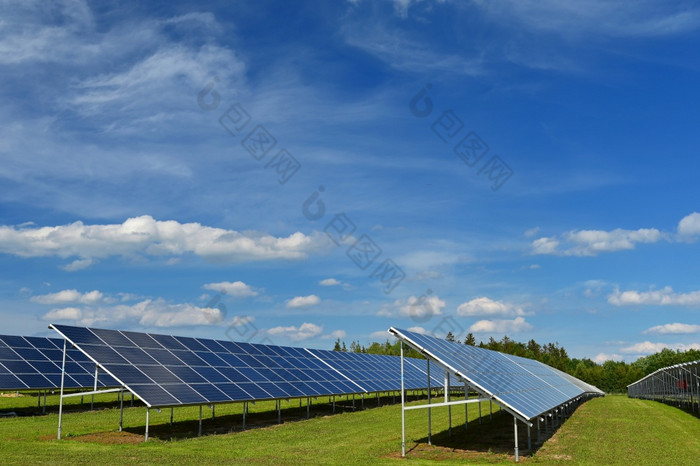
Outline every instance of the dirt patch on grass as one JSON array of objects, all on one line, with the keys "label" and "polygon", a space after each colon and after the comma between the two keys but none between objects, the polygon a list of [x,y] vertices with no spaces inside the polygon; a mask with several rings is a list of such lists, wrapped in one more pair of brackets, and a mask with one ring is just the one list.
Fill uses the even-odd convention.
[{"label": "dirt patch on grass", "polygon": [[9,398],[14,398],[23,397],[24,395],[20,393],[0,393],[0,397]]},{"label": "dirt patch on grass", "polygon": [[121,432],[105,432],[88,434],[70,438],[72,440],[85,443],[118,444],[139,444],[144,442],[144,436],[129,432],[123,431]]}]

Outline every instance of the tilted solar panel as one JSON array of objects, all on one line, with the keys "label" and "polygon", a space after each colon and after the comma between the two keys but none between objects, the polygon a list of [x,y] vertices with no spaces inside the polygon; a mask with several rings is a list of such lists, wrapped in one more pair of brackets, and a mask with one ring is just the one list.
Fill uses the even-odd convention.
[{"label": "tilted solar panel", "polygon": [[[61,370],[63,354],[63,340],[51,338],[0,335],[0,390],[47,390],[60,388],[61,382]],[[94,364],[82,353],[76,349],[68,348],[66,356],[66,375],[64,383],[65,388],[89,388],[94,386]],[[119,385],[113,378],[106,374],[101,374],[98,378],[98,387],[111,387]]]},{"label": "tilted solar panel", "polygon": [[585,393],[601,394],[598,389],[582,382],[574,384],[571,376],[565,376],[559,371],[537,361],[481,348],[448,341],[392,327],[389,332],[435,361],[484,394],[490,396],[519,414],[525,419],[531,419]]},{"label": "tilted solar panel", "polygon": [[[399,358],[395,357],[313,350],[279,346],[100,329],[92,329],[61,325],[50,325],[108,373],[120,381],[150,407],[157,407],[305,397],[327,396],[379,391],[399,390],[400,386]],[[427,376],[418,362],[406,365],[410,374],[411,386],[421,388],[427,386]],[[324,355],[326,360],[317,355],[314,351]]]}]

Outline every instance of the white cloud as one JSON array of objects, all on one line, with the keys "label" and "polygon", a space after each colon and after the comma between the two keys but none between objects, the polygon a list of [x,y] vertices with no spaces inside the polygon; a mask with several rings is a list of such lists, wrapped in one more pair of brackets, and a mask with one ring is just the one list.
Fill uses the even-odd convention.
[{"label": "white cloud", "polygon": [[191,304],[171,304],[160,298],[154,300],[148,299],[132,305],[126,305],[87,307],[81,309],[73,308],[55,309],[50,311],[41,318],[45,320],[70,320],[80,326],[109,325],[127,322],[149,327],[168,327],[202,325],[212,325],[222,323],[223,315],[219,309],[199,307]]},{"label": "white cloud", "polygon": [[647,305],[674,306],[682,306],[693,307],[700,306],[700,290],[687,293],[675,293],[671,287],[667,286],[660,290],[652,290],[643,292],[632,290],[622,292],[618,289],[608,296],[608,303],[618,306]]},{"label": "white cloud", "polygon": [[527,331],[533,329],[532,325],[525,321],[524,317],[517,317],[512,320],[480,320],[470,326],[469,331],[476,333],[515,333]]},{"label": "white cloud", "polygon": [[341,282],[334,278],[328,278],[320,281],[319,284],[322,286],[334,286],[341,285]]},{"label": "white cloud", "polygon": [[409,331],[420,334],[428,334],[428,331],[424,328],[419,326],[416,326],[408,328],[408,332]]},{"label": "white cloud", "polygon": [[441,315],[446,303],[436,295],[432,295],[428,296],[420,296],[422,297],[411,296],[404,301],[398,300],[393,305],[398,305],[399,315],[403,317],[409,317],[417,319],[426,319],[434,316]]},{"label": "white cloud", "polygon": [[80,309],[73,307],[67,307],[65,308],[59,308],[51,310],[43,316],[44,320],[52,321],[69,320],[77,322],[81,320],[82,316],[82,312]]},{"label": "white cloud", "polygon": [[346,331],[342,330],[335,330],[330,333],[325,335],[320,338],[325,339],[340,339],[345,338],[347,334]]},{"label": "white cloud", "polygon": [[[660,241],[664,236],[660,231],[654,228],[633,230],[616,229],[611,231],[597,230],[576,230],[570,231],[558,237],[543,237],[533,241],[531,245],[533,254],[547,254],[567,256],[593,256],[601,253],[635,249],[636,243],[654,243]],[[563,244],[563,248],[559,248]]]},{"label": "white cloud", "polygon": [[593,361],[599,364],[601,364],[609,360],[615,361],[619,361],[623,359],[624,358],[620,355],[615,353],[603,353],[601,352],[593,358]]},{"label": "white cloud", "polygon": [[210,283],[203,285],[203,288],[208,290],[217,291],[221,293],[236,297],[246,297],[257,296],[258,292],[254,290],[248,285],[241,281],[236,281],[234,282],[222,282]]},{"label": "white cloud", "polygon": [[389,338],[392,335],[385,330],[380,330],[378,331],[373,332],[370,334],[370,338],[374,340],[383,341]]},{"label": "white cloud", "polygon": [[540,231],[540,227],[534,227],[525,231],[524,234],[525,237],[530,238],[534,236]]},{"label": "white cloud", "polygon": [[303,323],[300,327],[290,326],[285,327],[281,326],[275,327],[267,330],[268,334],[275,336],[282,336],[288,338],[293,341],[300,341],[309,339],[320,335],[323,331],[323,327],[312,323]]},{"label": "white cloud", "polygon": [[474,3],[499,22],[513,23],[535,32],[553,33],[569,38],[587,38],[592,35],[615,38],[620,37],[653,37],[679,34],[697,29],[700,24],[700,11],[684,2],[665,2],[661,0],[643,0],[632,2],[612,2],[604,0],[578,0],[574,2],[567,2],[559,0],[509,0],[500,2],[480,1]]},{"label": "white cloud", "polygon": [[681,219],[679,223],[677,229],[678,234],[685,237],[694,237],[700,234],[700,213],[694,212]]},{"label": "white cloud", "polygon": [[[0,252],[23,257],[59,257],[63,258],[78,257],[80,265],[90,265],[86,262],[113,256],[129,257],[140,256],[160,257],[165,256],[179,256],[189,253],[214,261],[223,262],[236,262],[287,259],[303,259],[320,244],[320,239],[297,232],[287,237],[276,237],[261,233],[243,234],[237,231],[204,226],[198,223],[180,223],[176,221],[157,221],[149,215],[127,219],[123,224],[86,225],[79,221],[71,224],[52,227],[22,228],[11,226],[0,226]],[[75,261],[68,268],[75,268]]]},{"label": "white cloud", "polygon": [[523,316],[527,314],[521,308],[507,302],[493,300],[487,297],[479,297],[461,304],[457,309],[457,314],[461,316]]},{"label": "white cloud", "polygon": [[648,334],[687,334],[700,333],[700,325],[693,324],[675,323],[666,324],[654,326],[644,331],[643,333]]},{"label": "white cloud", "polygon": [[690,349],[700,349],[700,343],[683,344],[679,343],[672,344],[662,343],[653,343],[649,341],[644,341],[621,349],[620,351],[627,354],[652,354],[660,351],[665,348],[676,350],[686,351]]},{"label": "white cloud", "polygon": [[318,305],[321,301],[319,297],[313,294],[306,296],[301,296],[295,297],[287,301],[286,306],[288,308],[303,308]]},{"label": "white cloud", "polygon": [[53,293],[35,296],[30,298],[31,301],[42,304],[66,304],[71,303],[94,304],[100,301],[104,298],[103,294],[97,290],[94,290],[90,292],[82,293],[74,289],[68,289]]}]

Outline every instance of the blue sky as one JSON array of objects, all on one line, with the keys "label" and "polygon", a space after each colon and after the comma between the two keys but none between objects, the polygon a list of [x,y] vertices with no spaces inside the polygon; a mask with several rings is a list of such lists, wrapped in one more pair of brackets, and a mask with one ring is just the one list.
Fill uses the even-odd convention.
[{"label": "blue sky", "polygon": [[80,2],[3,2],[0,24],[0,308],[3,334],[50,335],[49,322],[326,348],[335,340],[384,341],[389,325],[437,334],[474,332],[478,339],[509,337],[519,340],[558,341],[575,357],[632,360],[663,348],[700,347],[699,173],[700,4],[683,1],[514,1],[154,2]]}]

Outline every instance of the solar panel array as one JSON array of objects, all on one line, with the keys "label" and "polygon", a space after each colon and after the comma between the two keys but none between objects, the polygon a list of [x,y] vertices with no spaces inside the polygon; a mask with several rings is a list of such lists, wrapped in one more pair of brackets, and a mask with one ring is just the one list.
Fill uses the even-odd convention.
[{"label": "solar panel array", "polygon": [[[61,382],[61,369],[64,343],[62,339],[0,335],[0,390],[44,390],[60,388]],[[69,348],[66,355],[66,374],[64,384],[66,388],[82,388],[93,387],[95,365],[84,354],[77,350]],[[105,374],[100,374],[98,378],[98,387],[111,387],[120,385],[113,378]]]},{"label": "solar panel array", "polygon": [[[60,325],[50,325],[152,408],[157,407],[304,397],[326,396],[389,390],[398,390],[400,386],[399,358],[351,353],[344,353],[288,347],[100,329],[92,329]],[[427,375],[419,369],[421,363],[413,362],[410,383],[418,388],[427,386]],[[386,377],[387,368],[394,373],[392,378]]]},{"label": "solar panel array", "polygon": [[392,327],[389,331],[456,375],[464,381],[518,413],[526,419],[531,419],[585,393],[603,394],[598,389],[537,361],[481,348],[448,341]]}]

